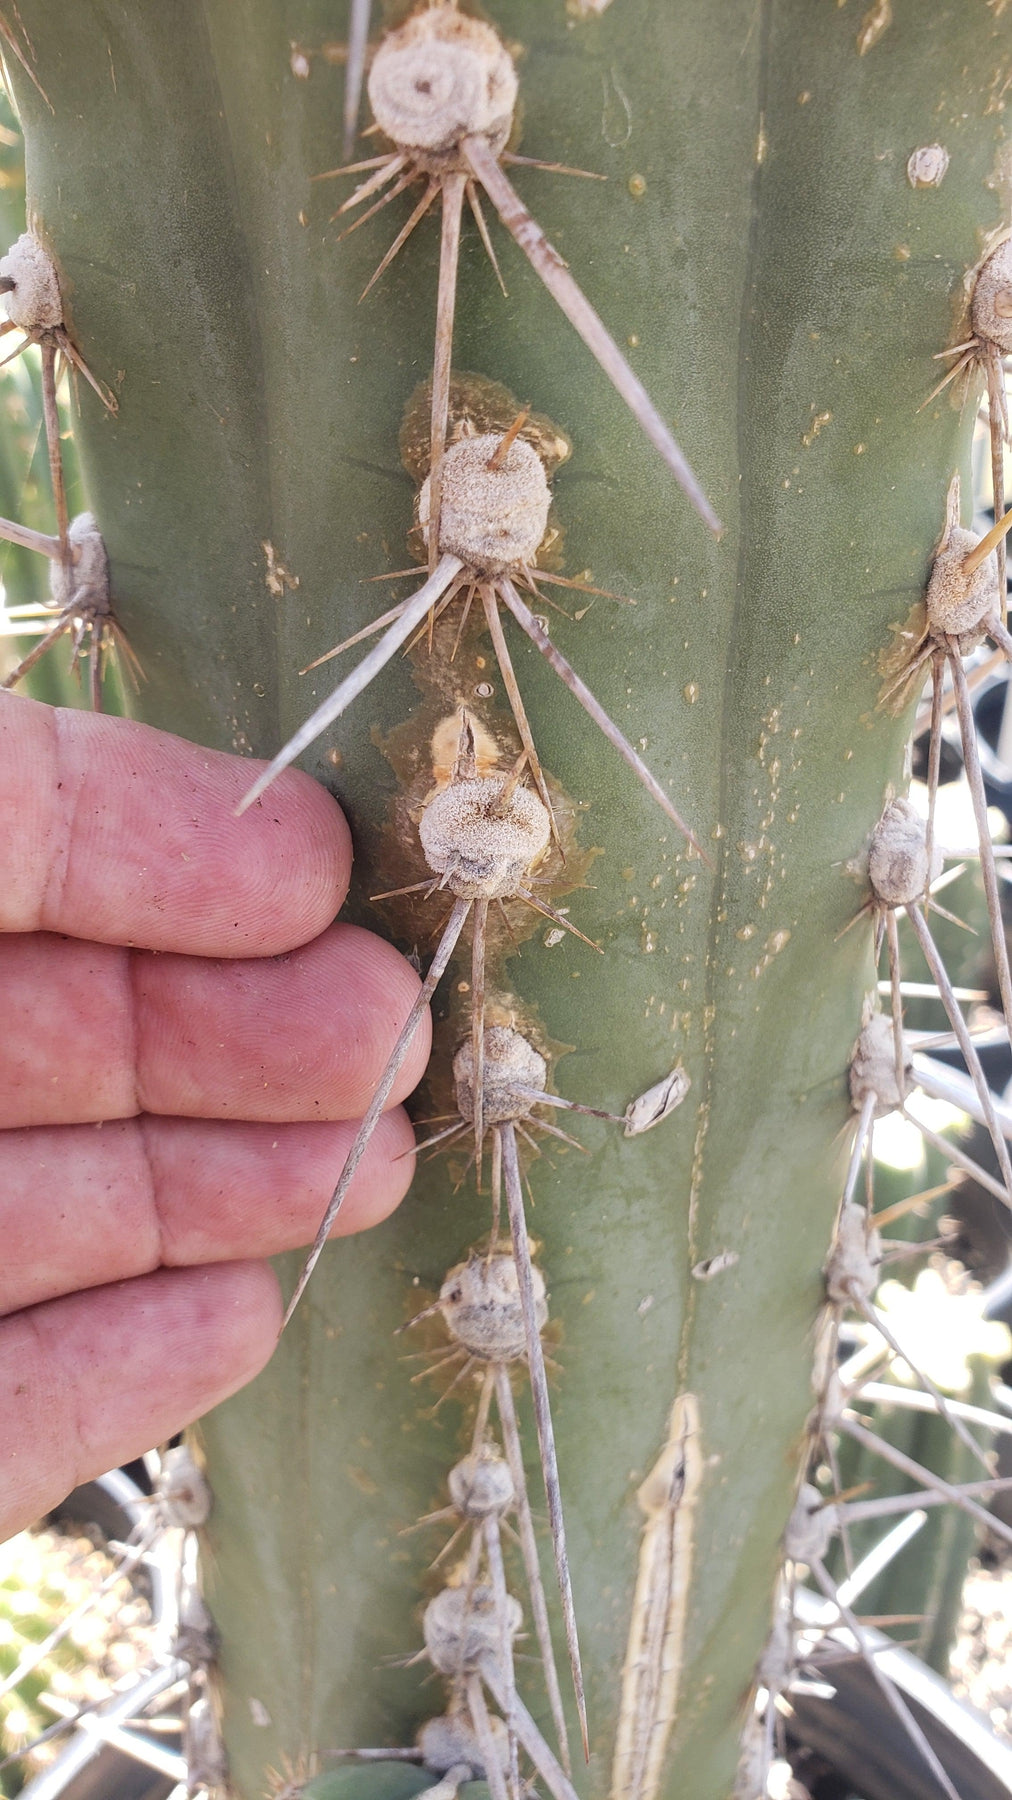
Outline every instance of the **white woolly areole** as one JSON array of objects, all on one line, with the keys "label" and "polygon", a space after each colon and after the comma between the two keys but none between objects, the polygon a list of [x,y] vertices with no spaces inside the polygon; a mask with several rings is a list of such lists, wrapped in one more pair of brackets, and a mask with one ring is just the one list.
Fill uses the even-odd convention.
[{"label": "white woolly areole", "polygon": [[458,898],[475,900],[513,898],[532,867],[546,851],[550,840],[550,818],[541,800],[529,790],[517,785],[503,802],[504,779],[500,775],[456,780],[429,801],[419,821],[419,835],[426,861],[433,872],[445,877],[444,885]]},{"label": "white woolly areole", "polygon": [[907,180],[913,188],[936,188],[940,186],[948,168],[950,160],[949,153],[942,145],[936,143],[916,148],[909,157],[906,166]]},{"label": "white woolly areole", "polygon": [[[436,1774],[444,1774],[452,1768],[467,1764],[475,1778],[483,1778],[487,1772],[482,1751],[472,1724],[464,1713],[452,1711],[425,1721],[417,1735],[417,1744],[427,1768]],[[490,1714],[489,1722],[497,1760],[505,1770],[510,1759],[508,1733],[504,1721]]]},{"label": "white woolly areole", "polygon": [[916,903],[941,871],[942,855],[937,845],[933,848],[930,870],[928,863],[926,825],[913,805],[906,798],[898,798],[886,807],[873,833],[869,849],[868,870],[870,883],[877,899],[887,906],[896,907]]},{"label": "white woolly areole", "polygon": [[50,567],[50,595],[54,605],[64,608],[72,603],[93,618],[106,617],[111,611],[110,577],[107,551],[93,513],[85,512],[74,517],[68,529],[68,539],[74,555],[71,578],[71,591],[67,592],[64,569],[59,559],[52,559]]},{"label": "white woolly areole", "polygon": [[741,1750],[730,1800],[766,1800],[769,1791],[768,1780],[770,1769],[770,1758],[766,1740],[765,1721],[754,1711],[749,1715],[741,1735]]},{"label": "white woolly areole", "polygon": [[[449,1334],[474,1356],[486,1361],[509,1362],[526,1354],[526,1342],[517,1271],[511,1254],[487,1256],[473,1253],[466,1262],[450,1270],[440,1291],[439,1306]],[[542,1330],[548,1317],[544,1278],[536,1267],[532,1270],[538,1331]]]},{"label": "white woolly areole", "polygon": [[187,1529],[203,1526],[209,1517],[212,1500],[210,1487],[188,1448],[184,1444],[169,1449],[162,1455],[156,1488],[156,1492],[165,1518],[170,1525]]},{"label": "white woolly areole", "polygon": [[1012,354],[1012,237],[999,246],[985,262],[977,275],[973,294],[971,316],[974,333],[978,338],[994,344],[1004,354]]},{"label": "white woolly areole", "polygon": [[757,1667],[757,1678],[760,1683],[778,1693],[785,1691],[796,1666],[796,1649],[793,1616],[789,1607],[780,1606],[774,1618],[770,1634]]},{"label": "white woolly areole", "polygon": [[[500,466],[490,466],[502,442],[501,433],[464,438],[447,449],[443,462],[439,541],[440,554],[454,554],[477,573],[492,576],[533,562],[545,535],[551,498],[546,472],[534,447],[519,436],[510,446]],[[429,480],[427,476],[419,494],[419,522],[424,528],[429,523]]]},{"label": "white woolly areole", "polygon": [[[874,1117],[882,1117],[900,1107],[905,1097],[905,1088],[901,1094],[897,1079],[895,1039],[892,1019],[882,1012],[873,1015],[861,1032],[851,1060],[849,1078],[851,1099],[855,1110],[860,1111],[869,1095],[876,1100]],[[908,1078],[912,1067],[911,1060],[904,1050],[904,1075]]]},{"label": "white woolly areole", "polygon": [[[486,1126],[528,1117],[533,1103],[529,1098],[515,1092],[516,1084],[544,1091],[547,1074],[547,1062],[521,1034],[506,1026],[491,1026],[484,1031],[483,1116]],[[474,1108],[474,1059],[472,1042],[468,1038],[456,1052],[453,1062],[456,1102],[462,1118],[472,1121]]]},{"label": "white woolly areole", "polygon": [[982,626],[996,610],[997,574],[997,557],[993,550],[969,577],[965,571],[965,560],[981,541],[975,533],[957,524],[949,533],[946,541],[934,559],[925,597],[928,626],[936,632],[959,637]]},{"label": "white woolly areole", "polygon": [[793,1561],[807,1563],[823,1559],[838,1527],[836,1507],[823,1505],[821,1493],[812,1485],[804,1482],[790,1517],[784,1536],[784,1548],[786,1556]]},{"label": "white woolly areole", "polygon": [[463,1517],[473,1521],[492,1516],[501,1516],[513,1505],[516,1497],[512,1478],[507,1462],[487,1447],[478,1453],[467,1455],[451,1468],[448,1478],[449,1493],[454,1506]]},{"label": "white woolly areole", "polygon": [[423,1617],[423,1636],[430,1659],[438,1671],[453,1676],[479,1671],[483,1662],[489,1660],[498,1668],[501,1663],[503,1628],[514,1639],[522,1624],[522,1610],[518,1601],[511,1595],[506,1596],[505,1620],[500,1614],[493,1588],[481,1583],[472,1586],[446,1587],[427,1605]]},{"label": "white woolly areole", "polygon": [[389,33],[377,49],[368,80],[368,94],[377,125],[398,148],[418,152],[417,162],[436,171],[453,166],[460,141],[470,135],[485,137],[497,155],[507,145],[519,86],[512,59],[494,29],[443,4],[414,13],[403,26]]},{"label": "white woolly areole", "polygon": [[30,233],[25,233],[17,239],[0,261],[0,277],[7,277],[15,283],[14,290],[2,295],[7,316],[18,328],[27,332],[35,332],[60,326],[63,322],[63,308],[55,265],[39,241]]},{"label": "white woolly areole", "polygon": [[869,1298],[874,1291],[882,1258],[882,1247],[880,1235],[870,1224],[865,1208],[852,1201],[842,1208],[836,1235],[825,1270],[827,1298],[836,1306],[852,1302],[856,1297]]}]

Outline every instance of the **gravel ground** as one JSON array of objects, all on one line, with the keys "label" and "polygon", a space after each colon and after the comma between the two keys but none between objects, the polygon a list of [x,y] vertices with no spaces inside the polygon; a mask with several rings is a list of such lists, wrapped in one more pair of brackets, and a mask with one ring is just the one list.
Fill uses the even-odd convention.
[{"label": "gravel ground", "polygon": [[[15,1754],[60,1718],[80,1707],[100,1703],[116,1687],[146,1664],[153,1650],[150,1607],[129,1576],[115,1577],[116,1563],[97,1530],[47,1528],[21,1534],[4,1546],[0,1571],[0,1673],[9,1674],[33,1644],[41,1643],[54,1626],[91,1599],[62,1641],[44,1657],[37,1671],[0,1703],[0,1758]],[[17,1792],[21,1782],[47,1765],[65,1744],[65,1734],[60,1734],[19,1763],[0,1771],[0,1796]]]}]

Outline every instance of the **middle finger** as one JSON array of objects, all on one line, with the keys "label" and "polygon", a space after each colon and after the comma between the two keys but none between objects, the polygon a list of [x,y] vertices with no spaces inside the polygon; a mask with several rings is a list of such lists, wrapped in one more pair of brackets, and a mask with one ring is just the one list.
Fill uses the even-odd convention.
[{"label": "middle finger", "polygon": [[[3,996],[3,1028],[0,1032],[0,1127],[96,1122],[148,1113],[275,1122],[354,1118],[364,1112],[420,984],[412,969],[390,945],[359,927],[338,923],[310,944],[283,956],[246,961],[205,959],[90,944],[43,933],[0,937],[0,992]],[[391,1107],[420,1080],[428,1055],[429,1020],[424,1016],[390,1095]]]}]

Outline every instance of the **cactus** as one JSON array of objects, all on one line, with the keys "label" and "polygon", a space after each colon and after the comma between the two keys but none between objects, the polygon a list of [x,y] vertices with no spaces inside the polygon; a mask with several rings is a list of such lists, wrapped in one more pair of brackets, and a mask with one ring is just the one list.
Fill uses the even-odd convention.
[{"label": "cactus", "polygon": [[[553,1401],[594,1752],[579,1792],[608,1793],[644,1520],[634,1496],[665,1447],[676,1397],[694,1396],[696,1478],[679,1522],[677,1703],[660,1792],[705,1800],[731,1791],[745,1701],[764,1636],[808,1408],[812,1328],[843,1170],[847,1062],[873,975],[868,927],[841,934],[866,896],[853,872],[890,790],[901,788],[904,721],[877,707],[880,653],[922,591],[970,421],[944,392],[918,417],[959,314],[963,278],[1000,215],[1004,25],[975,0],[944,9],[769,6],[672,7],[663,0],[496,0],[495,24],[522,51],[523,152],[607,175],[602,187],[526,170],[523,193],[629,354],[727,526],[719,544],[709,539],[521,258],[504,247],[505,300],[473,235],[462,246],[454,358],[550,416],[574,447],[554,486],[565,570],[634,598],[635,608],[600,601],[551,633],[684,809],[710,860],[693,855],[526,645],[514,651],[541,758],[575,823],[567,865],[582,929],[604,946],[603,966],[546,933],[498,954],[496,977],[557,1056],[559,1091],[616,1112],[682,1061],[690,1095],[657,1131],[628,1140],[595,1120],[580,1126],[590,1158],[552,1153],[531,1170],[536,1232],[561,1334]],[[222,748],[272,755],[326,690],[295,671],[374,616],[376,591],[360,583],[403,563],[412,499],[397,447],[401,414],[429,366],[438,231],[422,226],[360,309],[356,301],[389,239],[364,228],[339,246],[316,175],[340,160],[342,80],[320,47],[346,31],[345,8],[315,0],[189,0],[165,10],[21,0],[17,23],[35,80],[11,62],[27,138],[30,218],[57,261],[77,343],[120,402],[115,418],[82,388],[79,448],[85,489],[106,540],[119,614],[148,677],[137,706],[150,721]],[[207,1539],[208,1594],[221,1633],[224,1719],[235,1793],[254,1800],[274,1769],[344,1745],[408,1742],[427,1705],[415,1672],[381,1666],[416,1649],[424,1554],[398,1532],[433,1505],[461,1448],[461,1407],[414,1386],[394,1330],[487,1226],[487,1202],[433,1161],[395,1220],[329,1250],[267,1373],[200,1428],[216,1502]],[[447,673],[417,647],[307,759],[350,812],[359,853],[356,915],[425,944],[422,915],[367,911],[408,848],[397,784],[425,787],[433,726],[461,698],[508,736],[507,705],[476,627]],[[414,1790],[415,1777],[380,1765],[337,1782],[370,1800]],[[940,187],[914,185],[907,159],[938,137],[950,157]],[[444,1001],[431,1087],[441,1095],[463,1017]]]}]

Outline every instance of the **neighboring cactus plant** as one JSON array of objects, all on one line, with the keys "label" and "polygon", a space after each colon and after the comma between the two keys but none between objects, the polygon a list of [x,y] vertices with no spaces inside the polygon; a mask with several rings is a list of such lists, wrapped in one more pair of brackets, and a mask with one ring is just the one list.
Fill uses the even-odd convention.
[{"label": "neighboring cactus plant", "polygon": [[[554,490],[568,566],[637,600],[551,626],[605,706],[689,814],[714,866],[693,855],[524,642],[513,648],[539,753],[584,849],[567,846],[573,883],[598,851],[579,917],[607,954],[591,972],[552,933],[491,955],[529,1035],[560,1051],[552,1076],[564,1093],[618,1112],[683,1061],[690,1094],[657,1131],[628,1138],[590,1120],[581,1135],[592,1157],[547,1157],[532,1170],[533,1214],[561,1339],[553,1405],[594,1756],[579,1793],[604,1796],[627,1748],[637,1574],[659,1510],[644,1481],[683,1442],[687,1469],[659,1617],[667,1663],[648,1753],[620,1800],[712,1800],[731,1791],[747,1694],[764,1640],[808,1409],[812,1329],[843,1172],[847,1065],[873,975],[868,925],[843,933],[866,894],[850,870],[902,775],[903,724],[878,707],[880,653],[923,589],[969,423],[943,394],[917,417],[956,319],[964,274],[998,225],[1006,25],[976,0],[928,12],[899,0],[879,40],[851,9],[617,0],[604,10],[549,0],[497,0],[489,11],[521,59],[523,152],[608,175],[602,188],[527,170],[523,192],[629,354],[726,523],[722,542],[711,541],[521,260],[504,249],[505,300],[470,235],[462,246],[453,359],[543,406],[574,443]],[[109,551],[119,614],[146,671],[143,716],[213,745],[272,755],[323,693],[295,671],[376,614],[371,578],[400,565],[413,514],[397,433],[412,388],[428,374],[439,234],[424,222],[360,310],[355,301],[381,254],[367,228],[339,246],[312,178],[340,154],[342,78],[308,51],[345,31],[346,8],[324,0],[194,0],[165,9],[21,0],[18,17],[37,84],[11,68],[27,131],[30,219],[57,264],[77,346],[120,401],[115,418],[81,390],[84,485]],[[380,1666],[418,1648],[424,1555],[397,1533],[430,1508],[462,1446],[456,1399],[430,1413],[391,1333],[488,1225],[488,1203],[434,1161],[395,1220],[329,1251],[268,1372],[202,1427],[215,1504],[208,1533],[209,1596],[220,1631],[225,1728],[236,1794],[255,1800],[273,1768],[353,1744],[407,1743],[429,1706],[415,1672]],[[515,745],[486,637],[472,622],[451,665],[445,635],[384,675],[309,762],[349,809],[359,845],[358,910],[414,848],[398,782],[425,796],[433,728],[461,701]],[[427,1780],[384,1765],[327,1778],[328,1788],[386,1800]],[[939,188],[908,179],[910,153],[938,137],[950,159]],[[454,1013],[432,1066],[442,1090],[467,1017]],[[399,913],[402,942],[412,948],[416,914]]]}]

